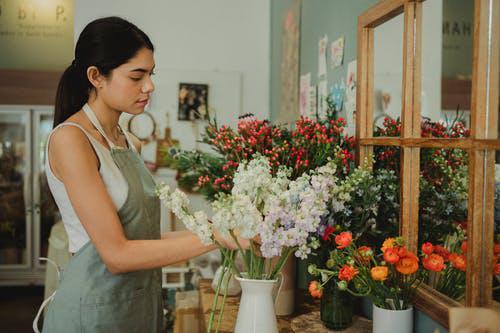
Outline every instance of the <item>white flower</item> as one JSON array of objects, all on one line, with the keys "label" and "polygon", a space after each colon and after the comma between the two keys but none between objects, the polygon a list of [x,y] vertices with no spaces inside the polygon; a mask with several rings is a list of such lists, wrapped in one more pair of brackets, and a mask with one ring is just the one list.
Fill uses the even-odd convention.
[{"label": "white flower", "polygon": [[167,208],[171,210],[179,219],[185,225],[187,229],[194,233],[199,237],[203,244],[213,244],[212,238],[213,232],[212,227],[205,212],[199,211],[192,214],[190,213],[188,208],[189,204],[189,200],[186,194],[177,189],[172,194],[169,186],[162,183],[156,189],[156,193]]}]

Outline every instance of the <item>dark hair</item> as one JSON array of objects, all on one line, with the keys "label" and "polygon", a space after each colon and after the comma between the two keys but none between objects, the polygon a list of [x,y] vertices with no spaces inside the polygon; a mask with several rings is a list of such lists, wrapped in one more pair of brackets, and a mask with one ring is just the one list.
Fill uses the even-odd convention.
[{"label": "dark hair", "polygon": [[55,105],[54,127],[63,122],[79,110],[88,100],[90,91],[93,87],[87,77],[87,69],[91,66],[96,66],[101,74],[105,76],[109,75],[112,70],[123,64],[136,55],[138,51],[144,47],[154,52],[154,47],[148,36],[135,25],[119,17],[106,17],[92,21],[84,28],[79,37],[75,49],[75,57],[71,65],[65,70],[60,79],[57,90]]}]

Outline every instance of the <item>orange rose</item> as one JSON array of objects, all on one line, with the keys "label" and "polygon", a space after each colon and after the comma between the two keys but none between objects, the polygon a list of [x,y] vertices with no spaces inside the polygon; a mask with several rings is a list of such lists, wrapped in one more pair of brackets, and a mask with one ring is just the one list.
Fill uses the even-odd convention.
[{"label": "orange rose", "polygon": [[383,255],[385,261],[391,264],[393,264],[397,263],[400,259],[400,258],[397,253],[397,249],[391,248],[387,248]]},{"label": "orange rose", "polygon": [[437,254],[434,253],[429,256],[423,259],[423,263],[424,267],[428,270],[432,270],[433,271],[438,272],[442,271],[445,267],[444,262],[444,258],[441,256]]},{"label": "orange rose", "polygon": [[315,298],[321,298],[322,296],[323,289],[318,281],[311,281],[309,285],[309,291],[312,297]]},{"label": "orange rose", "polygon": [[388,267],[386,266],[376,266],[371,269],[371,276],[373,280],[378,281],[383,281],[387,279],[388,275]]},{"label": "orange rose", "polygon": [[339,249],[343,249],[347,247],[351,244],[352,240],[352,234],[349,232],[343,232],[341,233],[335,237],[335,241],[338,246],[336,247]]},{"label": "orange rose", "polygon": [[413,274],[414,273],[418,270],[419,266],[418,262],[419,260],[413,253],[408,251],[405,256],[400,259],[396,264],[396,270],[401,273],[407,275]]},{"label": "orange rose", "polygon": [[452,253],[449,257],[449,260],[453,266],[454,267],[457,269],[465,272],[466,270],[466,259],[464,255],[457,255],[456,253]]},{"label": "orange rose", "polygon": [[428,255],[432,254],[434,250],[434,246],[429,242],[425,242],[427,243],[422,244],[422,252]]},{"label": "orange rose", "polygon": [[384,252],[389,248],[393,248],[396,239],[394,238],[387,238],[384,242],[382,246],[381,251]]},{"label": "orange rose", "polygon": [[346,265],[344,265],[340,270],[338,276],[340,280],[349,281],[350,281],[360,272],[352,266]]},{"label": "orange rose", "polygon": [[495,243],[494,246],[494,254],[497,255],[495,254],[500,254],[500,243]]}]

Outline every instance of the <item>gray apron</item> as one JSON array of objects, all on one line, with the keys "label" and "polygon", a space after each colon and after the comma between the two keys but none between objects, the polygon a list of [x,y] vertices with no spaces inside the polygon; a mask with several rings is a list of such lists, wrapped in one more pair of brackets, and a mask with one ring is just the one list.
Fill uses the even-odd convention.
[{"label": "gray apron", "polygon": [[[73,256],[61,275],[60,283],[46,314],[42,332],[51,333],[91,332],[95,333],[160,332],[163,325],[163,310],[161,292],[161,269],[144,270],[114,275],[109,272],[93,244],[89,241]],[[128,196],[125,203],[118,212],[119,217],[127,238],[133,240],[160,239],[160,200],[155,194],[155,183],[139,154],[135,149],[126,132],[129,149],[123,149],[115,146],[106,136],[93,111],[86,104],[83,109],[94,125],[109,143],[113,160],[121,171],[128,184]]]}]

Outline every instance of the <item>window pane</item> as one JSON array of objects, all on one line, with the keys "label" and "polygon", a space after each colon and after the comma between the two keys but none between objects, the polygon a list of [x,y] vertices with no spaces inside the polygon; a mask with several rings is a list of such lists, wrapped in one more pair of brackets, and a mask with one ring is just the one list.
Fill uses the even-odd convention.
[{"label": "window pane", "polygon": [[500,151],[496,151],[495,178],[494,206],[494,249],[493,257],[494,255],[493,288],[493,293],[492,297],[494,301],[494,306],[498,309],[500,309]]},{"label": "window pane", "polygon": [[470,120],[471,89],[474,21],[474,0],[428,0],[422,3],[422,51],[421,66],[422,70],[421,81],[421,118],[436,122],[441,122],[448,127],[452,127],[454,123],[460,121],[464,126],[463,130],[468,131]]},{"label": "window pane", "polygon": [[374,164],[373,169],[375,178],[380,188],[380,198],[376,220],[376,224],[372,227],[371,236],[377,247],[380,247],[385,239],[389,237],[395,237],[399,235],[400,201],[400,179],[399,164],[400,148],[388,146],[374,146]]},{"label": "window pane", "polygon": [[373,102],[373,120],[374,136],[399,136],[399,133],[387,133],[378,129],[379,127],[383,127],[385,119],[396,121],[401,118],[402,103],[403,53],[403,40],[404,24],[403,15],[402,13],[374,29],[374,60],[373,90],[372,94]]},{"label": "window pane", "polygon": [[465,289],[465,254],[466,228],[468,209],[468,155],[465,150],[457,149],[441,149],[421,149],[420,176],[419,216],[419,248],[428,255],[428,259],[423,261],[424,266],[430,271],[427,283],[442,293],[458,301],[463,301]]}]

